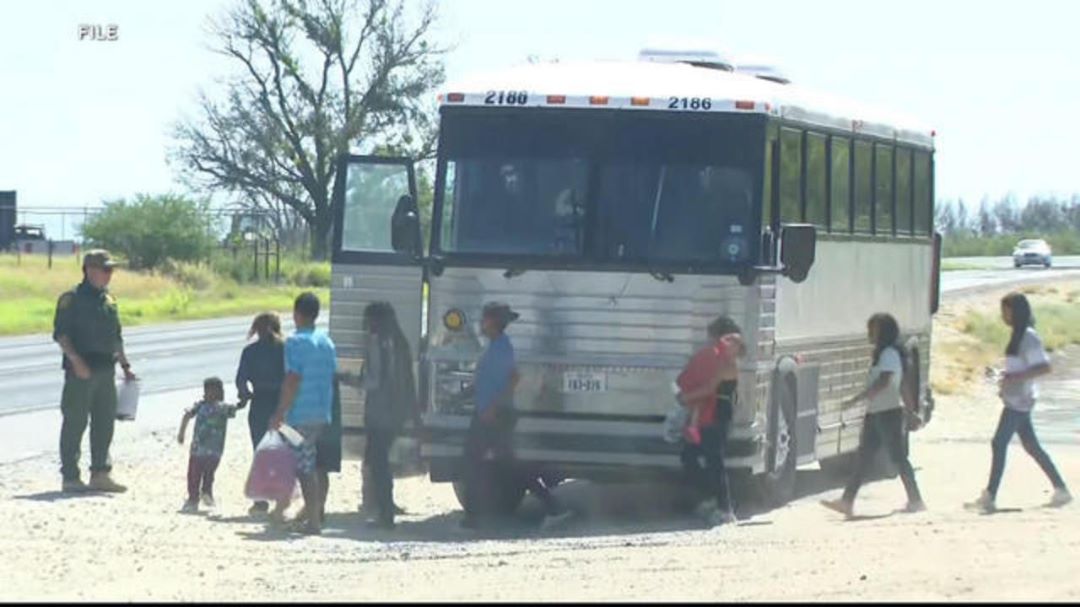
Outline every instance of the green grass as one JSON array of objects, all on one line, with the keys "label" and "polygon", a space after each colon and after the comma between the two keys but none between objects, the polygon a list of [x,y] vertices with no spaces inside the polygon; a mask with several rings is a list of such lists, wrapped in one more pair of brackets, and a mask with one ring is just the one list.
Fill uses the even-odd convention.
[{"label": "green grass", "polygon": [[1065,231],[1055,234],[1025,233],[1021,234],[988,236],[989,237],[955,234],[945,235],[943,242],[943,257],[999,257],[1011,255],[1017,243],[1025,239],[1045,239],[1051,246],[1054,254],[1058,256],[1080,254],[1080,235],[1073,231]]},{"label": "green grass", "polygon": [[943,272],[973,270],[978,270],[985,269],[984,267],[968,262],[967,263],[950,259],[943,259],[941,262],[941,269]]},{"label": "green grass", "polygon": [[[110,290],[118,300],[122,323],[126,326],[250,314],[268,310],[282,311],[290,309],[296,296],[306,290],[314,290],[324,302],[329,301],[329,290],[324,287],[313,288],[306,285],[239,284],[233,279],[219,276],[207,268],[185,264],[173,264],[166,273],[154,274],[130,272],[121,269],[116,272]],[[44,258],[23,256],[21,262],[14,256],[0,255],[0,335],[17,335],[47,332],[51,330],[56,301],[60,294],[76,285],[81,279],[81,271],[75,259],[55,259],[53,268],[49,269]]]},{"label": "green grass", "polygon": [[[1080,345],[1080,305],[1076,304],[1077,292],[1072,292],[1068,303],[1052,303],[1041,297],[1037,299],[1032,296],[1037,329],[1048,352],[1053,352],[1071,345]],[[1010,329],[1002,323],[1000,315],[973,311],[968,317],[962,329],[965,333],[974,337],[988,348],[1003,351],[1010,337]]]},{"label": "green grass", "polygon": [[[934,367],[931,374],[931,380],[934,391],[944,395],[966,393],[974,384],[985,380],[985,367],[1001,367],[1010,331],[1001,320],[998,300],[1004,292],[994,295],[981,296],[975,300],[947,301],[935,318],[933,353]],[[1080,283],[1070,282],[1055,285],[1026,287],[1022,289],[1032,303],[1036,320],[1036,327],[1048,350],[1052,352],[1080,343]]]}]

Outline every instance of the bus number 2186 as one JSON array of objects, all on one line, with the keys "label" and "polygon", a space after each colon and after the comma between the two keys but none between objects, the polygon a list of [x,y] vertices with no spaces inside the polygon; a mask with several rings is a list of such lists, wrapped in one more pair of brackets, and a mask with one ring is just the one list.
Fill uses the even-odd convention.
[{"label": "bus number 2186", "polygon": [[528,93],[525,91],[489,91],[485,98],[485,104],[490,105],[526,105],[528,102]]},{"label": "bus number 2186", "polygon": [[712,100],[709,98],[698,98],[672,97],[669,100],[669,109],[674,109],[693,110],[698,111],[702,110],[706,111],[712,109]]}]

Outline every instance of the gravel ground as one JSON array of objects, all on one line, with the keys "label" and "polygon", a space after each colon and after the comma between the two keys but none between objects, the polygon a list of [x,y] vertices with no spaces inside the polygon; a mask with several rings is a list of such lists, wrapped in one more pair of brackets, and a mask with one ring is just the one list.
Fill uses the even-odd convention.
[{"label": "gravel ground", "polygon": [[[1018,445],[1014,443],[998,504],[1005,510],[989,517],[965,511],[961,505],[977,496],[989,470],[989,442],[1000,408],[988,384],[963,398],[941,398],[932,426],[912,437],[912,459],[930,511],[913,515],[897,513],[905,500],[899,480],[883,480],[864,487],[856,507],[860,518],[847,523],[817,502],[838,495],[842,481],[815,469],[799,471],[800,497],[781,510],[742,513],[738,526],[710,530],[674,507],[671,490],[660,486],[602,486],[570,482],[556,491],[579,515],[558,530],[540,531],[538,504],[528,500],[515,523],[499,532],[481,536],[459,530],[460,510],[450,487],[421,477],[398,480],[395,499],[410,512],[393,533],[367,529],[356,511],[359,494],[359,463],[346,461],[344,473],[332,476],[326,534],[316,538],[283,534],[248,516],[242,489],[251,457],[244,421],[233,422],[216,487],[218,508],[195,516],[177,513],[184,499],[187,450],[175,444],[175,429],[149,433],[121,424],[113,449],[117,478],[132,488],[126,495],[70,497],[60,494],[56,453],[18,458],[0,466],[0,516],[10,524],[0,540],[0,601],[135,600],[232,601],[625,600],[629,601],[900,600],[1080,601],[1076,562],[1080,549],[1080,506],[1046,509],[1050,485]],[[1080,445],[1067,439],[1046,445],[1068,482],[1080,488]],[[176,417],[191,398],[177,398]],[[13,418],[0,418],[14,432]]]}]

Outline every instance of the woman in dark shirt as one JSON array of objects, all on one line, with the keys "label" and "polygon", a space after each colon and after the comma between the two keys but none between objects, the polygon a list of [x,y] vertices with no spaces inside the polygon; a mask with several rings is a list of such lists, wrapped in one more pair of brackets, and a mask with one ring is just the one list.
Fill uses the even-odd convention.
[{"label": "woman in dark shirt", "polygon": [[368,335],[367,352],[363,374],[363,386],[365,390],[365,428],[367,435],[364,464],[369,469],[364,478],[363,493],[374,499],[375,526],[385,529],[393,529],[396,510],[393,500],[393,476],[389,460],[390,451],[396,438],[409,420],[418,424],[419,413],[411,350],[408,342],[398,323],[393,307],[388,302],[375,302],[364,310],[364,327]]},{"label": "woman in dark shirt", "polygon": [[[257,446],[267,429],[270,419],[278,406],[281,387],[285,375],[284,362],[284,344],[279,317],[273,313],[262,313],[255,318],[248,335],[249,340],[257,335],[259,339],[246,347],[242,354],[236,377],[236,384],[242,407],[251,402],[248,421],[253,448]],[[268,502],[256,502],[249,511],[252,515],[269,511]]]}]

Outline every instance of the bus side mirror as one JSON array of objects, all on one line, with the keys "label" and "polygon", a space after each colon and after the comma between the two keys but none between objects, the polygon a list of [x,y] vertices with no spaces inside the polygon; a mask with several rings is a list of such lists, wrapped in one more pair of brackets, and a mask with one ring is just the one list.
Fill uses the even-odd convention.
[{"label": "bus side mirror", "polygon": [[792,224],[783,226],[781,233],[781,261],[783,274],[797,284],[805,281],[815,261],[816,247],[816,229],[813,225],[801,224]]},{"label": "bus side mirror", "polygon": [[416,257],[422,256],[420,237],[420,221],[418,209],[414,199],[410,196],[406,195],[400,198],[391,219],[391,244],[394,251],[400,253],[410,254]]}]

